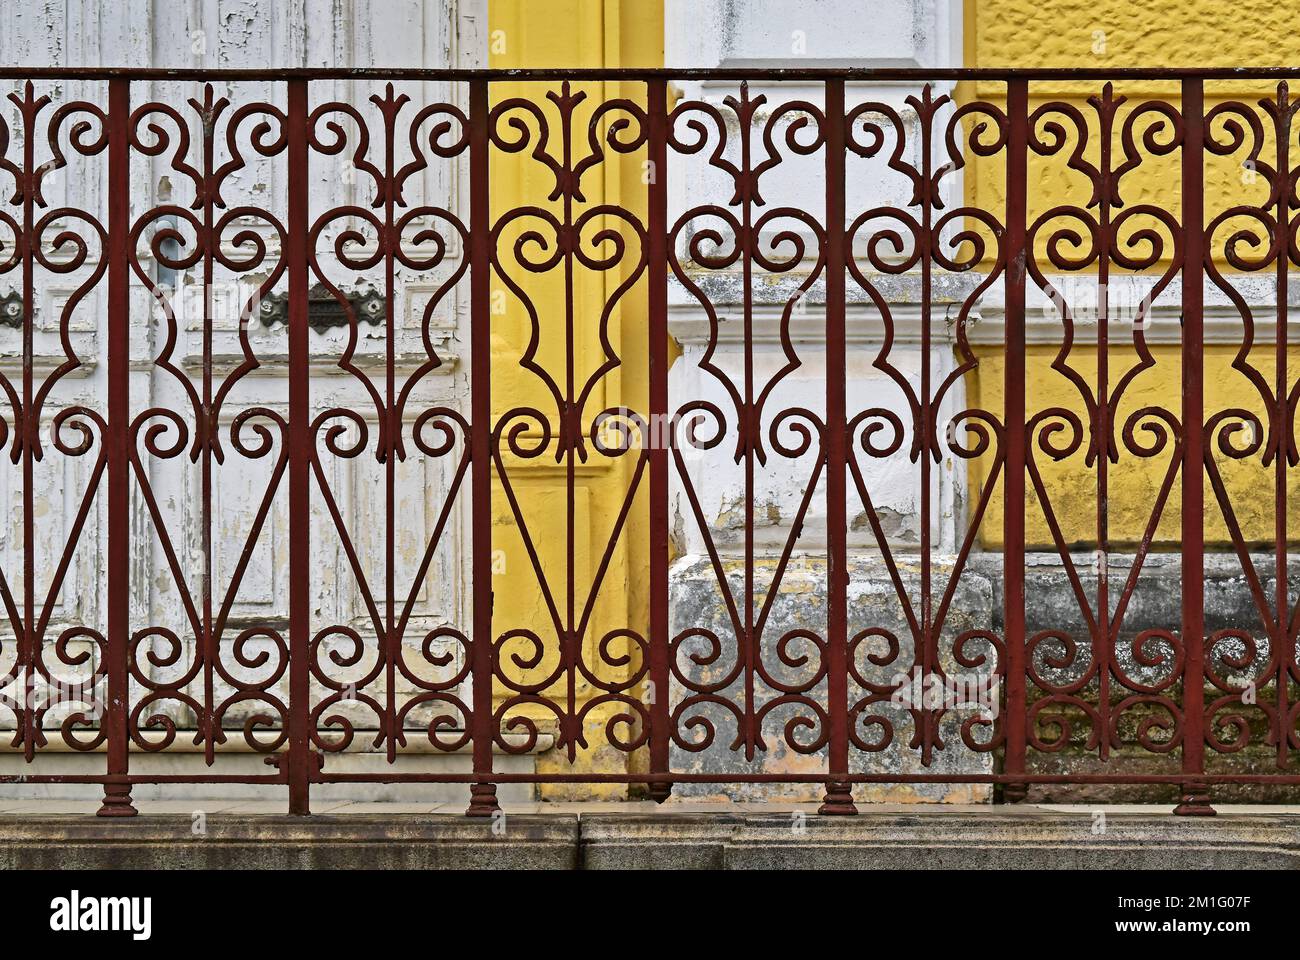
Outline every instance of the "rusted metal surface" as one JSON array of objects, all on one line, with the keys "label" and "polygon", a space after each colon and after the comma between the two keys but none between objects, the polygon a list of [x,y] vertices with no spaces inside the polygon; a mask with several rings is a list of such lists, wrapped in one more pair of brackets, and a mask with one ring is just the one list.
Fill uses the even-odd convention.
[{"label": "rusted metal surface", "polygon": [[[1031,783],[1180,784],[1183,813],[1208,813],[1214,783],[1298,784],[1297,605],[1288,588],[1288,476],[1297,461],[1287,335],[1289,270],[1297,254],[1289,69],[1177,71],[230,71],[25,71],[22,80],[99,84],[103,100],[52,101],[31,82],[10,98],[19,129],[0,128],[4,275],[22,290],[21,377],[0,376],[5,401],[0,437],[21,490],[21,573],[0,569],[9,644],[0,699],[34,782],[102,782],[105,815],[131,815],[130,784],[250,779],[131,773],[130,758],[192,736],[209,766],[232,737],[271,761],[260,782],[285,785],[291,812],[309,813],[312,784],[365,781],[470,784],[470,815],[491,815],[498,783],[643,783],[660,800],[679,782],[825,783],[824,813],[854,813],[853,784],[998,783],[1012,801]],[[1175,486],[1181,492],[1181,620],[1126,638],[1123,623]],[[1205,407],[1203,314],[1206,282],[1239,307],[1244,332],[1236,367],[1268,413]],[[1025,627],[1028,497],[1042,513],[1087,633]],[[1204,635],[1205,483],[1263,623]],[[684,520],[702,540],[727,628],[670,628],[671,525]],[[1154,362],[1144,315],[1175,280],[1182,284],[1181,396],[1135,407],[1129,387]],[[1125,580],[1110,578],[1112,473],[1140,460],[1165,467]],[[1257,569],[1219,469],[1225,460],[1254,460],[1273,473],[1272,583]],[[108,375],[105,402],[48,408],[56,384],[88,363],[72,349],[70,319],[102,287]],[[1001,610],[986,625],[953,633],[953,606],[994,502],[1001,504]],[[1078,403],[1044,405],[1027,396],[1026,290],[1058,303],[1059,373]],[[1095,586],[1087,587],[1043,465],[1079,456],[1095,496]],[[53,456],[92,463],[60,554],[37,550],[39,461]],[[48,630],[71,556],[97,546],[95,523],[107,528],[105,621]],[[446,362],[430,333],[431,317],[460,298],[468,304],[469,407],[425,403],[424,381]],[[462,512],[470,528],[464,623],[416,631],[411,616],[423,591],[455,591],[429,572]],[[283,508],[288,579],[282,619],[232,622],[231,609]],[[709,325],[708,395],[682,396],[670,389],[670,287]],[[473,758],[469,772],[336,772],[328,761],[363,736],[392,764],[412,736]],[[402,572],[401,470],[421,459],[448,469],[414,573]],[[526,561],[503,581],[538,597],[544,625],[500,622],[493,596],[494,507],[517,531]],[[966,405],[981,360],[968,336],[984,296],[1003,291],[1002,407]],[[855,516],[888,575],[884,584],[904,629],[854,619],[849,534]],[[232,460],[263,466],[266,489],[240,506],[241,551],[228,566],[213,560],[221,470]],[[649,599],[628,624],[595,636],[596,602],[635,522],[646,524],[645,550],[626,565]],[[286,401],[247,403],[247,386],[269,363],[250,332],[267,297],[287,302]],[[1205,208],[1204,160],[1244,149],[1271,189],[1268,205]],[[900,676],[941,680],[962,670],[981,672],[999,691],[994,714],[899,700]],[[1071,722],[1084,725],[1083,749],[1105,765],[1123,744],[1169,763],[1149,772],[1034,773],[1025,761],[1071,744]],[[314,539],[326,536],[366,611],[362,623],[332,622],[313,606]],[[628,484],[584,573],[583,470],[620,463]],[[792,563],[824,571],[823,622],[776,636],[770,626]],[[1253,366],[1254,319],[1224,269],[1273,275],[1277,287],[1272,369]],[[175,617],[151,623],[130,607],[132,538],[156,544]],[[38,287],[56,273],[78,280],[58,320],[67,362],[47,371],[34,364]],[[872,497],[884,464],[916,486],[919,544],[905,556]],[[176,359],[176,293],[159,280],[160,269],[194,271],[202,292],[197,371]],[[773,547],[761,541],[756,490],[777,465],[799,476],[799,502]],[[1092,198],[1031,215],[1031,162],[1056,161],[1088,180]],[[1212,770],[1206,754],[1235,754],[1254,736],[1240,704],[1243,672],[1256,692],[1275,771]],[[711,460],[739,470],[745,491],[727,544],[700,493]],[[1182,175],[1180,211],[1130,199],[1129,184],[1145,160],[1173,156]],[[950,552],[937,542],[941,476],[984,463]],[[187,461],[197,473],[188,529],[178,530],[153,478],[157,463]],[[49,206],[46,181],[75,162],[76,174],[108,183],[102,211]],[[490,163],[530,165],[546,186],[526,207],[497,209]],[[380,508],[349,525],[337,466],[373,462]],[[521,475],[548,459],[564,495],[544,542]],[[231,183],[257,163],[288,171],[283,203],[235,203]],[[105,751],[103,776],[44,774],[38,760],[53,735],[75,751]],[[1152,278],[1150,297],[1121,331],[1104,292],[1120,270]],[[546,732],[568,768],[528,774],[494,771],[493,752],[528,753]],[[646,163],[643,199],[604,204],[596,182],[626,157]],[[163,163],[185,199],[153,206],[133,195],[132,164]],[[1059,277],[1075,274],[1099,289],[1095,344],[1085,344]],[[977,165],[1006,185],[997,209],[953,203],[953,184]],[[404,280],[425,277],[432,297],[414,316],[422,353],[412,362],[400,349]],[[902,312],[883,282],[904,274],[919,279],[917,346],[897,345]],[[888,174],[907,184],[904,203],[860,210],[850,198],[855,179]],[[530,335],[519,356],[495,350],[498,295],[521,307]],[[218,328],[209,292],[222,276],[242,279],[247,292],[234,333]],[[414,184],[437,164],[464,180],[464,204],[420,203]],[[780,204],[785,169],[825,178],[821,210]],[[132,363],[172,380],[184,404],[154,405],[130,392]],[[621,367],[645,371],[646,407],[599,407]],[[1181,100],[1126,103],[1110,80],[1180,80]],[[307,190],[313,170],[341,169],[356,191],[319,210]],[[722,743],[741,766],[719,774],[673,766],[673,749],[695,754]],[[1272,85],[1272,98],[1204,104],[1207,79]],[[1097,81],[1089,105],[1031,98],[1034,81]],[[942,750],[998,756],[989,772],[925,773]],[[308,297],[321,288],[338,302],[341,340],[312,327]],[[356,403],[312,396],[313,371],[325,365],[355,389]],[[583,768],[595,748],[646,756],[635,773]],[[920,84],[900,102],[864,100],[855,79]],[[147,80],[203,83],[186,104],[146,99]],[[361,318],[341,274],[374,284],[383,316]],[[898,394],[895,406],[864,402],[852,379],[866,369]],[[611,338],[612,317],[636,301],[647,317],[635,340]],[[673,78],[712,79],[724,92],[670,104]],[[820,369],[819,410],[787,399],[806,369]],[[990,100],[952,101],[951,80],[1002,86]],[[800,99],[753,93],[747,81],[802,80]],[[57,706],[40,691],[79,669],[79,692]],[[910,752],[922,772],[870,768],[871,756]],[[956,302],[935,302],[940,275],[973,278]],[[705,205],[673,200],[685,179],[717,188]],[[635,98],[597,99],[600,80],[645,85]],[[240,81],[276,81],[273,99],[240,101]],[[577,289],[597,275],[605,298],[593,314]],[[413,80],[451,91],[448,101],[412,99]],[[738,337],[733,369],[715,356],[723,334]],[[717,278],[738,282],[738,303],[716,302]],[[764,766],[775,751],[821,765]],[[763,340],[757,318],[774,307],[776,336]],[[135,349],[149,321],[162,331],[151,350]],[[221,363],[221,336],[238,345],[236,362]],[[380,544],[374,565],[357,544],[362,535]],[[535,278],[557,280],[544,299]]]}]

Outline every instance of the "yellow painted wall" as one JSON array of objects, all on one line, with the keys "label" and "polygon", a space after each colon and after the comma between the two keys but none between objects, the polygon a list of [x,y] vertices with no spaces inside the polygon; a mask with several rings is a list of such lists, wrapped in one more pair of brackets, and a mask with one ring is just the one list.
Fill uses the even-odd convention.
[{"label": "yellow painted wall", "polygon": [[[1300,32],[1293,29],[1295,10],[1266,0],[1132,3],[1124,0],[966,0],[964,41],[967,65],[981,67],[1154,67],[1284,65],[1300,62]],[[1115,546],[1141,537],[1168,465],[1168,452],[1147,461],[1122,452],[1120,463],[1110,468],[1110,533]],[[1085,466],[1082,453],[1056,463],[1039,453],[1045,484],[1068,543],[1088,546],[1097,540],[1096,470]],[[1273,472],[1256,458],[1228,463],[1222,468],[1232,503],[1247,540],[1268,541],[1273,537]],[[1206,221],[1233,205],[1265,203],[1268,186],[1245,167],[1246,147],[1231,156],[1206,156]],[[1029,222],[1057,204],[1086,204],[1091,190],[1085,175],[1067,168],[1068,151],[1051,159],[1029,154]],[[1179,152],[1157,158],[1139,143],[1143,164],[1120,183],[1124,204],[1155,203],[1181,218]],[[1181,370],[1177,343],[1151,346],[1156,365],[1133,381],[1116,419],[1119,423],[1141,406],[1155,403],[1179,413]],[[1264,405],[1242,375],[1229,367],[1238,347],[1234,344],[1207,345],[1205,362],[1206,410],[1242,407],[1264,418]],[[1049,367],[1058,348],[1040,345],[1029,350],[1027,402],[1028,415],[1050,406],[1065,405],[1082,416],[1083,406],[1070,383]],[[1076,105],[1088,120],[1089,144],[1085,158],[1096,165],[1101,153],[1097,113],[1086,101],[1101,92],[1099,82],[1031,82],[1029,112],[1052,99]],[[980,364],[970,384],[972,405],[1000,412],[1003,404],[1001,347],[979,348]],[[997,211],[1004,210],[1004,159],[976,162],[967,183],[968,202]],[[1129,97],[1117,115],[1112,145],[1118,163],[1123,151],[1118,131],[1125,116],[1144,100],[1159,98],[1179,102],[1176,82],[1116,83],[1115,94]],[[1256,100],[1277,95],[1274,84],[1210,82],[1205,87],[1206,111],[1225,99]],[[1121,327],[1113,331],[1108,370],[1112,385],[1138,361],[1127,329]],[[1052,542],[1044,514],[1031,489],[1026,515],[1028,537],[1037,546]],[[1165,544],[1177,543],[1180,502],[1176,481],[1156,539]],[[1089,383],[1096,383],[1096,344],[1076,343],[1069,361]],[[1227,529],[1207,480],[1205,532],[1210,541],[1226,541]],[[1004,102],[1003,83],[964,84],[958,98]],[[995,495],[981,532],[987,546],[1001,544],[1001,502]],[[1251,353],[1250,360],[1271,384],[1274,365],[1271,334]],[[1234,219],[1217,232],[1211,246],[1220,262],[1225,238],[1247,222]],[[972,464],[972,483],[983,484],[988,466],[987,461]],[[1036,252],[1047,273],[1055,272],[1046,263],[1040,237]],[[1167,255],[1148,272],[1161,273],[1169,266]],[[1272,319],[1271,309],[1257,310],[1256,322]],[[1268,137],[1262,157],[1272,158],[1275,143]],[[1300,488],[1288,479],[1289,498],[1295,499]],[[1128,272],[1113,268],[1112,279]],[[1095,266],[1080,276],[1095,276]]]},{"label": "yellow painted wall", "polygon": [[[1272,66],[1294,64],[1300,45],[1295,29],[1295,10],[1291,5],[1270,0],[1235,0],[1231,4],[1212,0],[1145,0],[967,0],[965,13],[967,65],[990,67],[1033,66],[1070,67],[1094,66],[1157,67],[1222,66]],[[1108,40],[1102,54],[1093,53],[1094,33],[1101,29]]]},{"label": "yellow painted wall", "polygon": [[[489,60],[491,68],[660,66],[663,62],[663,9],[659,0],[489,0]],[[499,483],[494,490],[494,547],[505,555],[494,576],[496,633],[526,627],[541,636],[547,653],[535,670],[509,668],[512,679],[536,682],[554,668],[559,644],[508,500]],[[507,458],[506,467],[558,604],[565,610],[569,539],[565,465],[550,452],[534,459]],[[573,543],[577,610],[581,610],[632,478],[635,454],[612,460],[593,452],[577,470]],[[648,610],[644,557],[648,554],[644,477],[627,527],[618,542],[583,641],[586,663],[598,664],[597,643],[610,631],[628,628],[646,634]],[[528,404],[548,413],[555,428],[555,402],[533,374],[519,366],[532,330],[523,304],[494,276],[494,293],[504,309],[492,317],[494,418],[510,407]],[[610,325],[610,346],[626,362],[606,376],[588,404],[581,421],[587,425],[599,411],[619,405],[643,411],[647,408],[646,289],[643,277],[622,299]],[[571,298],[575,336],[574,373],[579,386],[604,361],[596,318],[624,274],[578,269]],[[555,179],[527,154],[493,152],[490,185],[494,219],[519,206],[537,205],[559,214],[561,203],[546,201]],[[543,274],[512,273],[538,309],[542,336],[537,361],[563,388],[565,381],[565,289],[562,269]],[[645,222],[644,150],[634,154],[608,154],[605,163],[582,179],[585,200],[573,215],[600,203],[620,204]],[[606,721],[621,710],[609,703],[592,710],[583,726],[588,744],[572,766],[562,750],[541,755],[538,768],[552,772],[620,772],[641,761],[607,745]],[[587,127],[593,107],[610,99],[629,98],[644,106],[644,83],[574,85],[587,94],[574,127],[578,157],[588,152]],[[559,115],[543,94],[559,85],[519,83],[492,85],[493,104],[517,95],[546,105],[551,140],[547,150],[560,150]],[[627,786],[564,786],[543,786],[544,798],[624,796]],[[601,677],[631,676],[639,663],[634,646],[618,640],[611,651],[632,657],[625,667],[605,667]],[[625,262],[635,263],[639,254],[635,233],[608,218],[603,225],[620,231],[629,244]],[[510,714],[531,716],[544,728],[554,728],[553,716],[545,709],[522,706]],[[536,222],[503,231],[498,248],[507,252],[523,229],[536,227]],[[501,655],[528,657],[533,651],[524,643],[505,645]],[[578,706],[600,692],[579,678]],[[546,697],[563,701],[568,691],[562,682],[545,691]]]}]

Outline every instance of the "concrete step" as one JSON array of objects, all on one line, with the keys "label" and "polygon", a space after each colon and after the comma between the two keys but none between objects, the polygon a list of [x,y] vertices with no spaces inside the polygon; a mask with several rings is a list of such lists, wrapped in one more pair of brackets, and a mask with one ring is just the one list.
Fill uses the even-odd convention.
[{"label": "concrete step", "polygon": [[800,810],[764,813],[602,813],[563,812],[568,805],[555,804],[556,813],[507,813],[502,818],[472,819],[457,815],[331,814],[307,817],[212,814],[197,833],[190,815],[150,815],[108,821],[89,815],[0,814],[0,869],[276,869],[280,868],[459,869],[845,869],[1126,869],[1201,870],[1300,869],[1300,807],[1286,812],[1232,813],[1213,818],[1179,818],[1166,813],[1110,811],[1099,830],[1096,811],[1032,808],[869,812],[855,817],[823,817]]}]

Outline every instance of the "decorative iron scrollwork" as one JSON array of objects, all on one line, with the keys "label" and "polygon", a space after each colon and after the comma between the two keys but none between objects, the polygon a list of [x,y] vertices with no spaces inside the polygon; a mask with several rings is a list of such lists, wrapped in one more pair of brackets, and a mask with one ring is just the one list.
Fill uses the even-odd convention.
[{"label": "decorative iron scrollwork", "polygon": [[[728,70],[671,106],[666,73],[644,74],[645,100],[604,99],[591,71],[576,85],[547,72],[452,73],[457,103],[423,100],[428,72],[394,70],[403,84],[310,105],[332,71],[296,73],[274,91],[217,71],[185,103],[144,99],[153,70],[44,71],[6,96],[0,127],[0,326],[14,328],[0,357],[0,453],[8,462],[16,552],[0,555],[0,727],[16,757],[104,751],[104,776],[33,771],[40,782],[101,782],[106,816],[128,815],[137,757],[183,745],[210,766],[238,738],[278,771],[246,782],[288,787],[291,813],[307,814],[313,783],[453,783],[471,789],[471,816],[494,813],[496,782],[643,786],[657,801],[683,786],[826,784],[825,813],[853,813],[853,785],[1001,786],[1004,801],[1057,785],[1179,788],[1182,813],[1211,813],[1208,783],[1294,787],[1300,747],[1300,605],[1290,590],[1300,394],[1287,307],[1300,260],[1300,180],[1287,69],[1255,74],[1251,99],[1224,99],[1243,75],[1200,68],[1158,74],[1179,99],[1134,99],[1154,73],[1121,70],[1090,97],[1044,98],[1049,84],[1088,82],[1081,74],[947,72],[941,88],[921,71],[890,72],[915,91],[873,102],[839,69],[802,73],[813,100],[788,99],[789,71],[753,71],[761,93]],[[288,287],[313,330],[259,338],[215,321],[214,290],[238,290],[240,315],[287,326]],[[472,763],[431,773],[401,769],[420,741]],[[678,355],[670,390],[670,311],[684,305],[699,336]],[[498,159],[531,188],[511,206],[490,190]],[[323,762],[355,747],[385,762],[361,777]],[[609,198],[618,153],[653,176]],[[424,292],[400,327],[389,306],[400,277]],[[550,749],[533,775],[502,772],[496,758]],[[248,592],[268,556],[284,565],[264,605]],[[107,103],[63,100],[69,82],[94,77]],[[949,80],[989,80],[990,101],[952,98]],[[85,559],[106,583],[78,623]],[[1181,328],[1156,349],[1152,328],[1156,298]],[[453,379],[437,349],[449,340],[476,362]],[[205,298],[200,316],[179,314],[182,271]],[[146,167],[167,177],[157,205],[132,177]],[[983,310],[1002,317],[1002,337],[972,336]],[[1230,578],[1240,607],[1205,604]],[[510,573],[496,569],[503,526],[513,543]],[[1136,282],[1141,300],[1127,310],[1114,278]],[[145,571],[131,558],[138,537],[150,543]],[[1061,601],[1024,600],[1049,582]],[[492,609],[501,587],[524,601]]]}]

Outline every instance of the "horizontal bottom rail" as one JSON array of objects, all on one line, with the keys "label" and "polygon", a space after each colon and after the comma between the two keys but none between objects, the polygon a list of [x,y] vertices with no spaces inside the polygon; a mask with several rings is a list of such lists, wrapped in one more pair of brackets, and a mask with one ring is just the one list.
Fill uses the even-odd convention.
[{"label": "horizontal bottom rail", "polygon": [[[654,774],[547,774],[495,773],[487,777],[471,773],[455,774],[399,774],[380,776],[323,773],[313,778],[316,783],[372,782],[380,783],[413,782],[473,783],[480,782],[507,783],[698,783],[737,784],[760,783],[825,783],[828,778],[826,774],[733,774],[727,775],[658,773]],[[1185,774],[910,774],[891,773],[869,774],[853,774],[835,775],[835,780],[855,784],[1116,784],[1182,784],[1190,778]],[[1193,779],[1210,784],[1243,784],[1300,785],[1300,774],[1224,774],[1220,775],[1198,775]]]},{"label": "horizontal bottom rail", "polygon": [[[630,774],[575,773],[569,774],[541,774],[497,772],[487,775],[470,772],[451,773],[408,773],[378,774],[318,773],[311,778],[312,783],[447,783],[454,784],[501,783],[557,784],[572,783],[594,783],[640,784],[663,783],[742,784],[825,783],[827,774],[740,774],[720,775],[680,773]],[[1187,774],[905,774],[901,773],[859,774],[836,774],[835,780],[855,784],[1181,784],[1189,779]],[[260,776],[133,773],[124,775],[90,774],[40,774],[0,775],[0,783],[164,783],[187,784],[224,783],[285,785],[288,778],[279,774]],[[1193,779],[1209,784],[1300,785],[1300,774],[1199,774]]]},{"label": "horizontal bottom rail", "polygon": [[[700,783],[737,784],[760,783],[824,783],[828,777],[824,774],[762,774],[740,775],[676,774],[558,774],[496,773],[485,775],[469,772],[438,774],[319,774],[312,777],[312,783],[533,783],[537,784],[586,783]],[[894,774],[837,774],[835,780],[856,784],[1159,784],[1181,784],[1189,778],[1184,774],[1022,774]],[[119,775],[59,775],[41,774],[0,776],[0,783],[227,783],[283,785],[288,782],[284,775],[253,777],[242,775],[175,775],[146,773]],[[1196,780],[1210,784],[1300,785],[1300,774],[1196,775]]]}]

